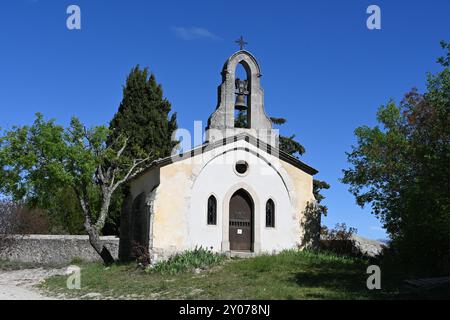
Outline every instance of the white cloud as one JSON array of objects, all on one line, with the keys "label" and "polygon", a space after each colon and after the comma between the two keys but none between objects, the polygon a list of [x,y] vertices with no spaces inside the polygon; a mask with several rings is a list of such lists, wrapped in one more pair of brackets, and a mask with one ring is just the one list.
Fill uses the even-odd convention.
[{"label": "white cloud", "polygon": [[374,231],[385,231],[383,228],[375,226],[370,226],[370,229]]},{"label": "white cloud", "polygon": [[188,27],[190,28],[182,27],[171,27],[172,31],[176,34],[175,35],[181,39],[186,41],[195,40],[199,39],[204,38],[212,40],[216,40],[220,39],[220,38],[208,30],[203,28],[195,27]]}]

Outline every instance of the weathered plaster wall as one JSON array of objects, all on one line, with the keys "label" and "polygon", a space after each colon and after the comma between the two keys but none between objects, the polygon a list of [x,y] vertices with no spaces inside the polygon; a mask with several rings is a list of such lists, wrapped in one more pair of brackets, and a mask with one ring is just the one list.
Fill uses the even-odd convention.
[{"label": "weathered plaster wall", "polygon": [[160,179],[159,168],[155,168],[155,169],[149,171],[144,174],[135,180],[131,184],[131,186],[130,191],[133,199],[135,198],[142,193],[149,194],[153,189],[156,186],[160,183]]},{"label": "weathered plaster wall", "polygon": [[290,178],[292,183],[291,200],[296,216],[295,222],[298,228],[299,238],[302,238],[304,234],[304,231],[301,225],[305,218],[304,213],[307,203],[315,201],[313,193],[313,176],[312,176],[284,161],[280,161],[281,165],[287,174]]},{"label": "weathered plaster wall", "polygon": [[186,160],[161,168],[161,182],[156,193],[154,208],[153,233],[153,247],[163,249],[169,252],[179,251],[188,248],[189,240],[188,231],[187,213],[189,206],[189,201],[191,194],[193,164]]},{"label": "weathered plaster wall", "polygon": [[[30,235],[28,236],[10,236],[6,239],[2,239],[0,245],[0,260],[19,262],[42,264],[68,264],[76,257],[88,262],[97,261],[101,261],[99,256],[92,247],[89,242],[88,236],[56,235]],[[115,237],[101,237],[101,239],[106,245],[116,260],[118,256],[119,239]]]},{"label": "weathered plaster wall", "polygon": [[[301,239],[300,221],[306,203],[312,199],[312,176],[280,160],[243,140],[221,147],[212,151],[160,168],[160,184],[157,189],[154,207],[153,238],[154,251],[161,255],[194,248],[196,246],[212,247],[214,251],[227,251],[228,231],[228,207],[230,199],[234,192],[242,188],[249,192],[255,204],[255,252],[274,252],[298,246]],[[217,216],[217,225],[213,226],[207,225],[207,200],[210,195],[214,195],[218,201]],[[276,204],[275,228],[265,228],[265,204],[270,197]],[[239,160],[246,160],[249,165],[248,175],[240,176],[234,170],[235,163]]]},{"label": "weathered plaster wall", "polygon": [[[284,249],[296,247],[300,242],[300,221],[302,212],[307,201],[312,198],[312,177],[271,155],[244,141],[239,141],[225,147],[228,153],[216,152],[217,156],[205,164],[195,181],[192,191],[191,208],[189,214],[189,220],[190,240],[192,245],[199,244],[210,247],[217,251],[227,251],[228,231],[228,212],[229,202],[234,192],[242,188],[249,192],[253,199],[255,206],[255,252],[276,252]],[[207,200],[210,195],[214,195],[218,200],[217,226],[210,226],[206,225],[207,209]],[[265,223],[265,207],[268,199],[272,199],[275,203],[275,228],[266,228]],[[242,177],[234,172],[235,163],[239,160],[245,160],[249,165],[249,173]]]}]

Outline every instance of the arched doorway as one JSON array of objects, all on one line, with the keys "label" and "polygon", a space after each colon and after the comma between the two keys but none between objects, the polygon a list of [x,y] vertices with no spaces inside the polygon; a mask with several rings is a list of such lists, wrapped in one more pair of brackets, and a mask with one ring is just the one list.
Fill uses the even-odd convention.
[{"label": "arched doorway", "polygon": [[253,251],[254,231],[253,224],[254,226],[254,205],[251,196],[243,189],[236,191],[231,198],[229,208],[229,232],[230,250],[239,251]]}]

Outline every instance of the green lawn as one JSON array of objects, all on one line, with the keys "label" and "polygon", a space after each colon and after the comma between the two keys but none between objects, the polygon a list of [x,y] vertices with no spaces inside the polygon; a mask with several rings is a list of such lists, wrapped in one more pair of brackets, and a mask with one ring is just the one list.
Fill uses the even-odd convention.
[{"label": "green lawn", "polygon": [[59,276],[48,279],[41,287],[53,293],[64,293],[71,297],[82,297],[89,293],[100,293],[103,298],[179,299],[389,299],[399,297],[394,282],[382,283],[383,290],[377,291],[369,291],[366,287],[368,261],[360,259],[334,256],[330,254],[292,251],[287,251],[278,255],[272,256],[263,256],[247,259],[236,259],[226,260],[219,265],[198,274],[191,272],[186,272],[173,275],[146,272],[136,268],[135,264],[117,264],[107,268],[100,264],[81,264],[81,290],[66,290],[66,276]]}]

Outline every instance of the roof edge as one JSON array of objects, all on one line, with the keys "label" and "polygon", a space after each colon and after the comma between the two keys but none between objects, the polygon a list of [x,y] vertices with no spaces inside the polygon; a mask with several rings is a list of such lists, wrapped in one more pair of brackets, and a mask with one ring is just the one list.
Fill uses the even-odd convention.
[{"label": "roof edge", "polygon": [[241,133],[236,135],[218,140],[212,143],[207,142],[197,147],[187,151],[181,154],[170,156],[153,161],[152,163],[139,174],[130,181],[133,181],[156,167],[163,167],[179,161],[185,160],[191,158],[218,147],[242,140],[244,140],[258,148],[270,154],[276,153],[280,156],[278,158],[296,167],[313,176],[319,172],[319,171],[301,161],[295,157],[258,139],[253,136],[246,133]]}]

